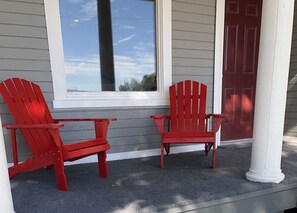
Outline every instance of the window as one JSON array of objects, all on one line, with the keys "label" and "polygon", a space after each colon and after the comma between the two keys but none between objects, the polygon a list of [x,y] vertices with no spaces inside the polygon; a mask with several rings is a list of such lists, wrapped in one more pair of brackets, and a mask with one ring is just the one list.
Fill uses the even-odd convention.
[{"label": "window", "polygon": [[54,108],[86,107],[106,107],[129,106],[150,106],[167,105],[167,91],[171,81],[171,0],[85,0],[45,0],[45,7],[54,90]]}]

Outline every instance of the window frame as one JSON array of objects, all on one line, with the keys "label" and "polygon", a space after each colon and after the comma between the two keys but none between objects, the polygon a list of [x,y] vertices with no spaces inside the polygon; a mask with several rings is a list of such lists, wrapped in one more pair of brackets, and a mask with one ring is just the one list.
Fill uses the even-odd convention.
[{"label": "window frame", "polygon": [[158,91],[136,92],[113,91],[89,92],[75,92],[67,93],[65,68],[60,17],[59,6],[59,0],[44,0],[46,25],[47,29],[49,48],[50,60],[52,75],[54,95],[53,106],[55,108],[73,108],[124,107],[165,106],[169,105],[168,98],[168,88],[172,83],[172,39],[171,0],[156,0],[156,38],[157,60],[157,77]]}]

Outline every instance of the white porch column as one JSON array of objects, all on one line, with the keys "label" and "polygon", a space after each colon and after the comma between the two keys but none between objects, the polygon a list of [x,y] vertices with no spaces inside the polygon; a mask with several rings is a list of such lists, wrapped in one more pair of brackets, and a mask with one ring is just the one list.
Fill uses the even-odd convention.
[{"label": "white porch column", "polygon": [[286,98],[287,86],[291,46],[292,28],[294,5],[294,0],[263,0],[263,4],[261,30],[260,41],[258,69],[256,91],[255,113],[252,152],[250,170],[245,174],[248,180],[259,182],[269,182],[278,183],[282,181],[285,177],[281,170],[281,164],[282,144],[284,121]]},{"label": "white porch column", "polygon": [[13,213],[14,211],[12,199],[10,184],[8,175],[7,162],[5,149],[4,142],[2,127],[1,118],[0,116],[0,206],[1,212]]}]

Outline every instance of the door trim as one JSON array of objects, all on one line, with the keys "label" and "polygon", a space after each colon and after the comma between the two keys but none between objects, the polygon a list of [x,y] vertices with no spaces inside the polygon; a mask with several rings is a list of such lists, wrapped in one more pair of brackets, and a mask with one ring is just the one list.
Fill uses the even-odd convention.
[{"label": "door trim", "polygon": [[[215,48],[214,69],[214,92],[213,109],[214,113],[219,113],[220,115],[222,108],[222,89],[223,67],[223,59],[224,41],[225,11],[225,0],[217,0],[216,3],[216,7],[215,38]],[[220,139],[221,133],[221,129],[220,129],[217,134],[216,139],[216,145],[220,145],[221,141]]]}]

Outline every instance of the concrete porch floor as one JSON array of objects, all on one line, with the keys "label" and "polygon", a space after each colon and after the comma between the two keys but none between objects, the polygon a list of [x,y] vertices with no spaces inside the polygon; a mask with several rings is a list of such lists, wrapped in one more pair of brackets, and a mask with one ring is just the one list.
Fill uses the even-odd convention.
[{"label": "concrete porch floor", "polygon": [[12,192],[15,210],[17,213],[52,212],[142,212],[237,212],[277,212],[296,207],[297,197],[297,145],[291,144],[283,144],[282,170],[286,176],[284,181],[279,184],[249,182],[245,178],[245,173],[249,170],[251,151],[251,146],[225,146],[218,149],[217,154],[217,169],[211,170],[211,156],[205,157],[202,152],[196,152],[170,155],[165,157],[165,170],[160,170],[159,165],[159,157],[152,157],[108,162],[110,175],[108,179],[98,178],[97,164],[85,164],[66,167],[69,190],[67,193],[58,191],[55,185],[55,178],[53,170],[44,169],[29,173],[18,175],[11,180]]}]

